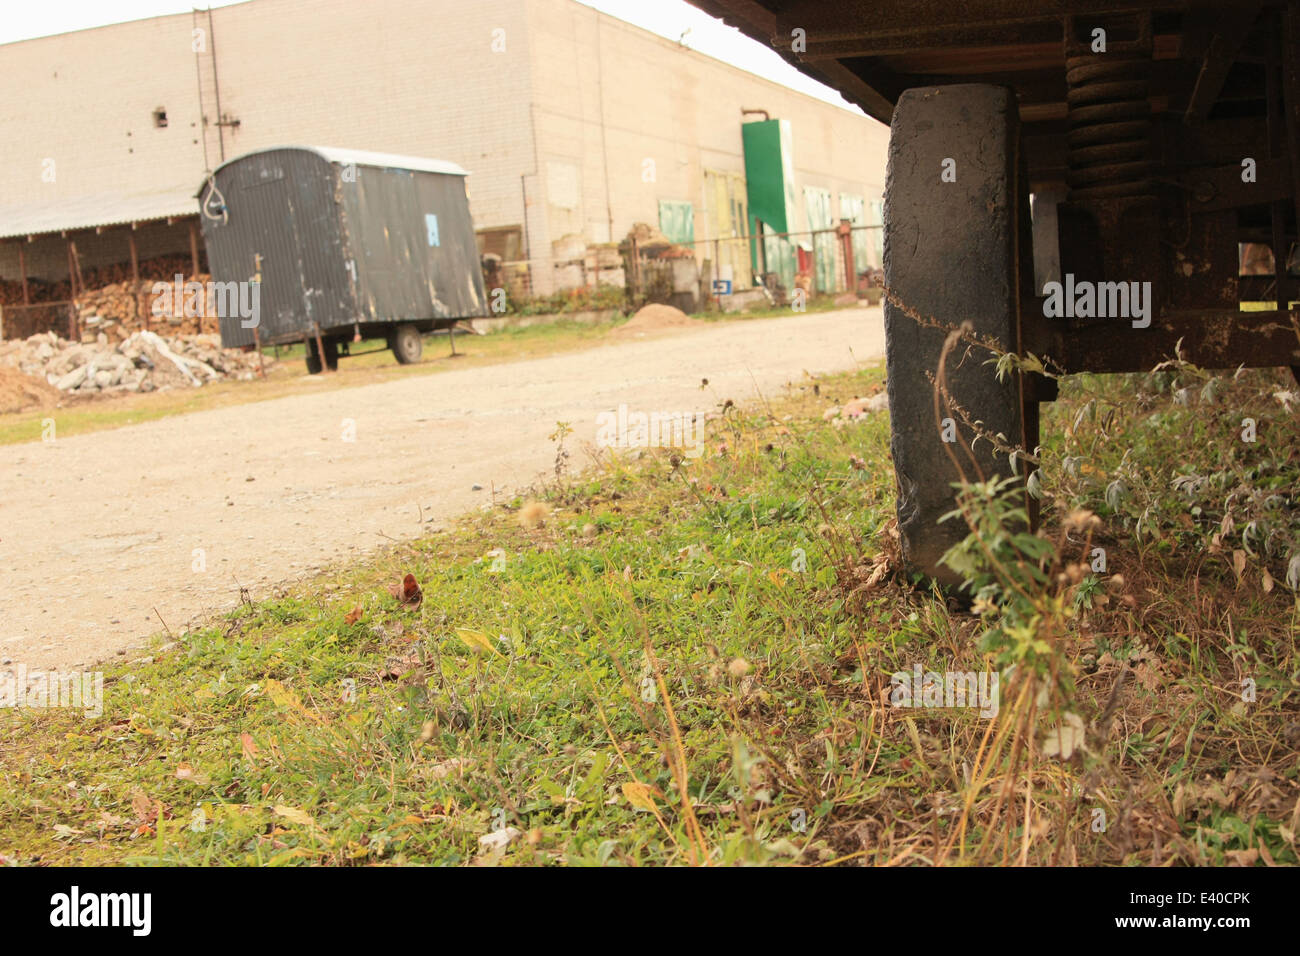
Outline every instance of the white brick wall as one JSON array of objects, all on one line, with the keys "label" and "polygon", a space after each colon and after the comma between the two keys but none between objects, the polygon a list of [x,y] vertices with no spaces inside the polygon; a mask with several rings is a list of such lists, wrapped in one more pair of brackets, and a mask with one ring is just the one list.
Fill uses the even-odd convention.
[{"label": "white brick wall", "polygon": [[[224,132],[227,158],[277,144],[322,144],[450,159],[470,171],[471,210],[479,228],[520,224],[525,216],[531,256],[549,256],[553,242],[572,232],[597,240],[620,239],[634,221],[656,222],[659,199],[688,200],[696,206],[697,236],[705,239],[703,168],[743,170],[740,107],[764,108],[792,122],[798,193],[806,183],[875,198],[883,186],[887,129],[870,120],[779,86],[568,0],[254,0],[212,11],[222,110],[241,124]],[[0,75],[21,79],[21,95],[9,96],[0,120],[0,207],[40,199],[197,188],[205,171],[192,15],[180,14],[0,46]],[[547,163],[573,164],[578,170],[578,208],[564,209],[549,202]],[[42,159],[56,162],[55,182],[41,182]],[[657,181],[642,183],[641,164],[654,159]],[[12,250],[0,250],[0,273],[11,277]],[[492,53],[493,29],[504,29],[505,53]],[[170,126],[154,128],[152,110],[165,107]]]}]

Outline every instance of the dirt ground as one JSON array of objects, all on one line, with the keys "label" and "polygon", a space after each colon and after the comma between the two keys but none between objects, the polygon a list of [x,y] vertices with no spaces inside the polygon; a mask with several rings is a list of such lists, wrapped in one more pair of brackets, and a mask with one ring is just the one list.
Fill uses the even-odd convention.
[{"label": "dirt ground", "polygon": [[812,373],[838,371],[884,355],[881,309],[853,308],[781,318],[673,329],[572,354],[329,391],[312,391],[322,376],[303,377],[301,395],[178,416],[108,431],[0,448],[0,669],[87,666],[162,630],[160,616],[174,634],[238,604],[241,586],[256,600],[274,588],[398,540],[418,537],[454,516],[525,487],[553,466],[555,422],[569,421],[574,464],[587,460],[579,449],[594,444],[597,415],[625,403],[634,411],[706,411],[723,398],[741,401]]},{"label": "dirt ground", "polygon": [[26,374],[14,368],[0,367],[0,414],[21,411],[33,408],[43,408],[52,407],[63,399],[62,392],[42,380]]}]

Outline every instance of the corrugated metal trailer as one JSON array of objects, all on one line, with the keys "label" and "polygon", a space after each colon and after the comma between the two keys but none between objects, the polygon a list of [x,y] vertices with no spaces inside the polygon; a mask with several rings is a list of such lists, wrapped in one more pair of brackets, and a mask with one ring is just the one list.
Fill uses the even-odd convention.
[{"label": "corrugated metal trailer", "polygon": [[351,340],[385,337],[400,363],[417,362],[422,350],[421,333],[451,327],[458,320],[487,314],[486,297],[465,184],[466,171],[452,163],[415,157],[322,147],[287,146],[256,151],[228,161],[206,178],[199,191],[202,227],[214,283],[255,283],[257,317],[222,312],[219,324],[224,347],[307,342],[309,368],[334,367]]}]

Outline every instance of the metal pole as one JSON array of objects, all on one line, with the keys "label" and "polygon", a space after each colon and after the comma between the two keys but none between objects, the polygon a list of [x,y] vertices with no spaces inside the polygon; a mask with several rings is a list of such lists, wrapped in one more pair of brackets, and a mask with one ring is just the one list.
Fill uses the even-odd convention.
[{"label": "metal pole", "polygon": [[[713,241],[714,246],[713,269],[713,277],[716,282],[721,279],[720,261],[720,239],[715,237]],[[722,310],[722,303],[719,295],[713,292],[712,296],[719,312]]]},{"label": "metal pole", "polygon": [[852,241],[852,226],[850,220],[841,219],[839,227],[844,258],[846,287],[847,291],[856,293],[856,266]]},{"label": "metal pole", "polygon": [[25,306],[30,305],[29,289],[25,258],[25,249],[23,244],[18,247],[20,275],[22,287],[23,303]]},{"label": "metal pole", "polygon": [[77,292],[71,239],[67,244],[68,269],[69,275],[69,297],[70,301],[69,312],[69,341],[80,341],[79,322],[79,315],[76,303]]},{"label": "metal pole", "polygon": [[[253,330],[254,332],[255,345],[258,355],[259,361],[258,366],[259,376],[264,379],[265,375],[263,361],[263,353],[260,338],[259,328],[255,325]],[[277,347],[277,355],[278,353],[278,345]]]},{"label": "metal pole", "polygon": [[209,5],[207,12],[209,25],[209,48],[212,64],[215,103],[217,115],[216,122],[219,140],[219,152],[220,162],[224,163],[225,159],[224,140],[224,132],[223,128],[224,118],[221,111],[221,103],[213,21],[211,6]]},{"label": "metal pole", "polygon": [[320,363],[322,372],[330,372],[323,347],[323,341],[320,332],[318,323],[313,323],[313,325]]},{"label": "metal pole", "polygon": [[[144,309],[141,301],[138,256],[138,251],[134,233],[136,224],[132,222],[128,236],[132,273],[134,299],[138,318],[142,321],[145,331],[150,329],[149,318]],[[173,303],[173,312],[175,309],[175,303]]]},{"label": "metal pole", "polygon": [[[196,223],[192,220],[189,224],[189,233],[191,256],[191,276],[197,280],[199,269]],[[206,312],[207,298],[205,294],[204,301],[205,308],[199,310],[196,320],[198,334],[203,334],[203,319]]]}]

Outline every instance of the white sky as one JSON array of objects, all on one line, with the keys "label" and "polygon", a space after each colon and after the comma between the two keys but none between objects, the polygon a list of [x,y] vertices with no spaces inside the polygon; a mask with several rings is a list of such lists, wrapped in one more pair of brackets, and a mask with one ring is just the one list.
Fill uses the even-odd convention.
[{"label": "white sky", "polygon": [[[682,39],[691,48],[811,96],[860,113],[833,90],[803,75],[769,48],[680,0],[577,0],[583,4],[673,40]],[[195,7],[207,7],[207,0],[46,0],[42,2],[3,0],[6,8],[0,18],[0,43],[5,43],[160,15],[188,12]],[[239,0],[212,0],[211,7],[227,6]]]}]

